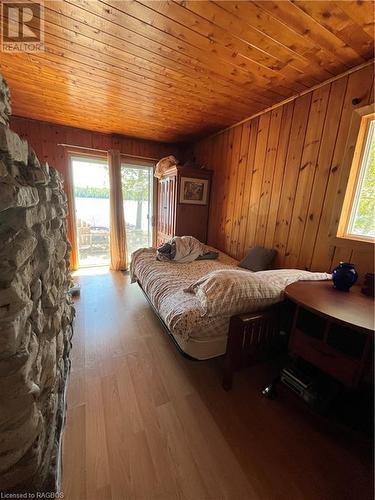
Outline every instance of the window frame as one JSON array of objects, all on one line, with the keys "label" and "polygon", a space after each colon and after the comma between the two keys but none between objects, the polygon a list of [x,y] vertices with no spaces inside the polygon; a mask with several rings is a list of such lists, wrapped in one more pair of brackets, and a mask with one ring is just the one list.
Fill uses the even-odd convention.
[{"label": "window frame", "polygon": [[[357,198],[357,192],[358,184],[362,178],[362,165],[363,159],[366,149],[367,139],[371,123],[375,118],[375,113],[373,105],[371,106],[366,106],[355,111],[354,119],[354,123],[349,135],[353,134],[354,144],[355,144],[349,174],[346,190],[337,231],[337,237],[342,239],[370,243],[375,243],[375,237],[355,234],[349,232],[349,227],[353,216],[352,212]],[[356,132],[356,140],[354,135]]]}]

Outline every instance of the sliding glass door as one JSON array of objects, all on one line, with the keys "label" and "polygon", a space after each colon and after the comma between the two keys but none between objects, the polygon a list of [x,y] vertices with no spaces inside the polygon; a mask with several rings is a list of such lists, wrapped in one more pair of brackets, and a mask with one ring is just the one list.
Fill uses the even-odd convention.
[{"label": "sliding glass door", "polygon": [[130,254],[139,248],[152,246],[153,242],[153,166],[151,165],[135,164],[124,162],[121,165],[122,190],[123,194],[124,212],[126,226],[128,253]]},{"label": "sliding glass door", "polygon": [[[75,213],[76,236],[79,267],[106,266],[110,265],[110,191],[108,162],[106,157],[85,156],[73,155],[71,159]],[[123,200],[123,206],[126,229],[127,246],[129,255],[139,248],[153,246],[153,191],[154,181],[152,165],[122,161],[121,166],[121,177]]]},{"label": "sliding glass door", "polygon": [[74,191],[75,218],[79,267],[104,266],[109,265],[110,261],[109,231],[110,223],[109,188],[109,173],[107,160],[103,158],[71,156],[71,161]]}]

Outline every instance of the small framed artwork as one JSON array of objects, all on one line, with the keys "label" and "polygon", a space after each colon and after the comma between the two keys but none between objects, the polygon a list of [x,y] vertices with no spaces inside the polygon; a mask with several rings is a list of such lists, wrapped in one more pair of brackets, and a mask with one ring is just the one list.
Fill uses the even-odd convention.
[{"label": "small framed artwork", "polygon": [[190,204],[205,205],[207,204],[208,190],[208,179],[195,178],[185,177],[181,177],[180,192],[180,203]]}]

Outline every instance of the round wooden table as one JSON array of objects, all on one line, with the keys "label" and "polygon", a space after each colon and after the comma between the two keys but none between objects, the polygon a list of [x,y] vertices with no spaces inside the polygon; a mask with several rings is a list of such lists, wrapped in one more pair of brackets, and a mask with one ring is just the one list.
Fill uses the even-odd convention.
[{"label": "round wooden table", "polygon": [[334,288],[331,281],[298,281],[286,287],[285,292],[286,297],[309,310],[327,318],[355,329],[365,330],[371,333],[374,329],[374,298],[368,297],[361,293],[359,286],[353,286],[349,292],[340,291]]},{"label": "round wooden table", "polygon": [[371,375],[374,321],[374,303],[373,299],[362,294],[359,286],[353,286],[349,292],[340,291],[334,288],[331,281],[300,281],[287,286],[285,290],[286,297],[296,304],[292,329],[289,344],[290,351],[349,386],[354,387],[366,376]]}]

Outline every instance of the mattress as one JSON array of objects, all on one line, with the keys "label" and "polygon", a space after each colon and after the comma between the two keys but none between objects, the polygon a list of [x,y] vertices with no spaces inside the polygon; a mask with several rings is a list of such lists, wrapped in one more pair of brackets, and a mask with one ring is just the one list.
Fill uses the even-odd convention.
[{"label": "mattress", "polygon": [[[220,251],[217,260],[198,260],[190,263],[162,262],[156,260],[156,249],[151,248],[139,250],[133,255],[132,268],[133,280],[137,280],[181,349],[193,358],[201,360],[219,356],[225,353],[230,316],[202,317],[202,310],[199,302],[195,295],[184,291],[191,284],[211,271],[237,268],[238,262]],[[212,248],[213,252],[219,250]]]}]

